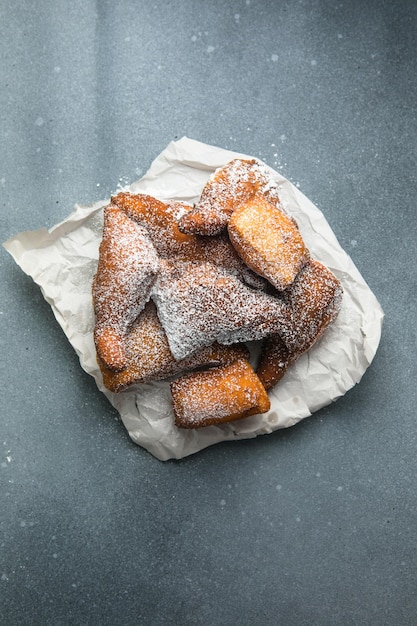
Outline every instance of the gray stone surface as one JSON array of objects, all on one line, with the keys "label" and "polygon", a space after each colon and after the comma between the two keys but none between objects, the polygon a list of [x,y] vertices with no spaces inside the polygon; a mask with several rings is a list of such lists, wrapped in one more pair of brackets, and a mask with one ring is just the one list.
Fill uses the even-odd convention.
[{"label": "gray stone surface", "polygon": [[0,624],[106,624],[195,625],[412,625],[417,615],[416,582],[416,146],[417,6],[415,2],[306,0],[277,2],[256,0],[162,2],[91,0],[29,2],[4,0],[0,4],[1,242],[22,230],[49,227],[69,215],[75,202],[88,203],[108,197],[120,184],[137,180],[168,142],[183,135],[262,158],[296,184],[320,208],[381,303],[386,315],[380,348],[363,381],[339,401],[291,429],[250,441],[215,446],[183,461],[162,463],[131,443],[116,414],[83,370],[37,287],[1,249],[0,586]]}]

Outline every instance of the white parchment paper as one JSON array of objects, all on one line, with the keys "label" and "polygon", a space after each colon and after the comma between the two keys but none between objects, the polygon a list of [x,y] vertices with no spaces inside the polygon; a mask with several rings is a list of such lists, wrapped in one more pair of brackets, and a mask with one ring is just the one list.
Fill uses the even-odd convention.
[{"label": "white parchment paper", "polygon": [[[108,200],[88,206],[76,206],[69,217],[52,228],[20,233],[3,244],[21,268],[39,285],[55,316],[78,355],[83,369],[94,377],[98,386],[118,411],[132,440],[161,460],[185,457],[219,441],[249,438],[293,425],[344,394],[359,381],[375,355],[380,340],[383,312],[378,302],[350,258],[341,247],[322,213],[293,185],[274,170],[269,170],[280,187],[280,196],[287,209],[295,218],[312,256],[327,265],[341,281],[345,292],[342,308],[336,322],[316,344],[292,366],[283,379],[270,393],[271,409],[267,414],[255,416],[227,424],[192,430],[181,430],[174,426],[168,382],[138,385],[119,394],[110,393],[103,385],[96,358],[92,332],[94,324],[91,294],[91,282],[96,269],[103,222],[103,209]],[[211,172],[234,158],[251,156],[220,149],[185,137],[176,142],[171,142],[155,160],[144,177],[125,189],[134,192],[148,193],[162,200],[175,199],[191,203],[197,200]]]}]

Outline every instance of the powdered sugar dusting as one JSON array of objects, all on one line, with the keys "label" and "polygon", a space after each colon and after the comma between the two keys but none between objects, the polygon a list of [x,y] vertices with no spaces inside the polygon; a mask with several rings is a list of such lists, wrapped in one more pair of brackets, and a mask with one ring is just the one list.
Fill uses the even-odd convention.
[{"label": "powdered sugar dusting", "polygon": [[164,262],[161,266],[158,277],[152,289],[151,296],[157,307],[159,317],[167,335],[171,351],[176,359],[180,359],[200,348],[216,341],[227,344],[261,339],[271,333],[278,332],[287,338],[292,336],[292,325],[287,307],[280,299],[259,291],[251,289],[225,269],[206,262]]},{"label": "powdered sugar dusting", "polygon": [[337,315],[341,307],[343,292],[340,282],[332,272],[318,261],[311,259],[299,273],[293,283],[284,293],[284,297],[292,312],[297,350],[303,352],[311,347]]}]

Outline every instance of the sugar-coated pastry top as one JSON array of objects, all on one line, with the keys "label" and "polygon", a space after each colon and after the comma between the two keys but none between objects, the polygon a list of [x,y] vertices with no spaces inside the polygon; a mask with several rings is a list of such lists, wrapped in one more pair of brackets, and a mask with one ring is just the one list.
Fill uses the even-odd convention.
[{"label": "sugar-coated pastry top", "polygon": [[197,349],[217,341],[223,344],[259,340],[274,332],[278,332],[289,338],[292,333],[292,323],[288,306],[281,299],[248,287],[230,272],[209,262],[177,261],[161,261],[161,267],[151,293],[152,298],[156,304],[160,321],[167,334],[171,351],[176,359],[180,359],[192,353]]},{"label": "sugar-coated pastry top", "polygon": [[238,359],[228,364],[205,371],[200,371],[188,374],[172,382],[171,386],[176,426],[183,428],[194,428],[222,423],[268,411],[270,407],[270,400],[260,380],[246,360]]},{"label": "sugar-coated pastry top", "polygon": [[284,299],[290,308],[293,322],[294,334],[296,338],[296,350],[303,352],[307,351],[335,318],[340,311],[343,295],[343,290],[340,282],[330,270],[317,260],[310,259],[297,275],[293,283],[283,294]]}]

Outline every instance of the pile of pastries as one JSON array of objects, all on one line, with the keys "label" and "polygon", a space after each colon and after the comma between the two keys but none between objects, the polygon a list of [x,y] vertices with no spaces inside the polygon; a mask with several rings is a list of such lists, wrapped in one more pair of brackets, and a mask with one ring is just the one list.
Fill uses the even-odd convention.
[{"label": "pile of pastries", "polygon": [[[295,221],[281,205],[276,184],[265,166],[255,159],[235,159],[214,172],[203,189],[198,202],[193,206],[178,201],[164,202],[145,194],[118,193],[104,210],[104,225],[97,270],[92,287],[95,318],[94,340],[104,384],[112,392],[119,392],[136,384],[169,379],[176,427],[197,428],[267,412],[271,406],[267,391],[281,380],[287,370],[323,333],[340,311],[343,291],[340,282],[328,268],[311,257]],[[260,356],[255,366],[251,364],[248,342],[261,342]]]}]

